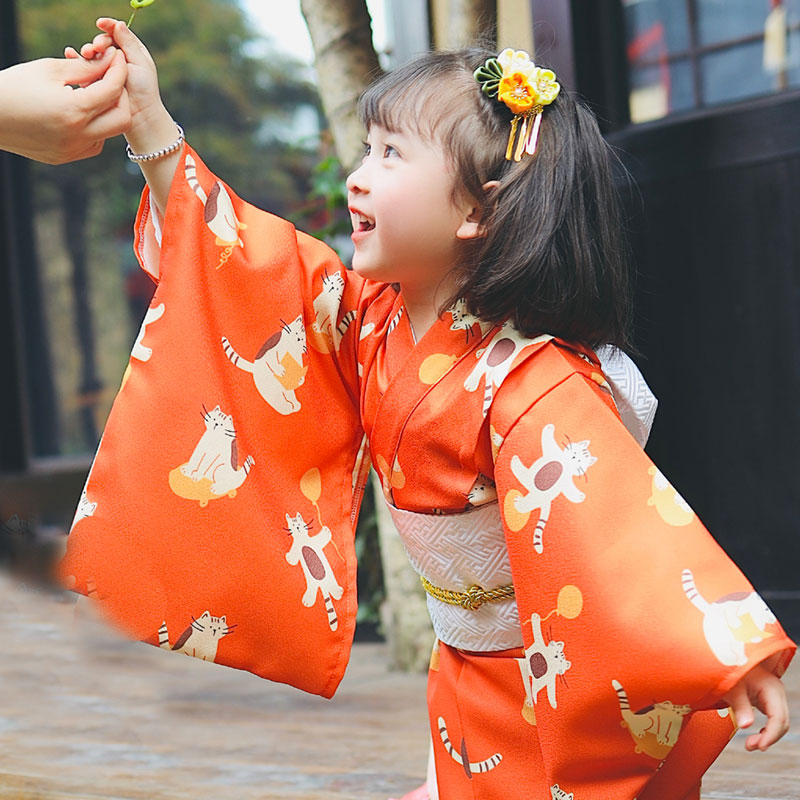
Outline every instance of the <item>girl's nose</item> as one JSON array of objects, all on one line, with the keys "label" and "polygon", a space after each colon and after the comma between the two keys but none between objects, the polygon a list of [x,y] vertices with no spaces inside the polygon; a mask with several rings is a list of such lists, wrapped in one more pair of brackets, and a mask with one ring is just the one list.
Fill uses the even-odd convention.
[{"label": "girl's nose", "polygon": [[365,172],[363,163],[347,176],[346,183],[346,188],[351,193],[361,193],[368,191]]}]

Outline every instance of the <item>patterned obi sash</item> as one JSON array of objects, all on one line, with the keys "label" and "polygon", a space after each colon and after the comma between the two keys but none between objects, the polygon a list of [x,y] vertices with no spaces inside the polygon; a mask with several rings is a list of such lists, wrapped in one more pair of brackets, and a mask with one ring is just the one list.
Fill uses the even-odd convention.
[{"label": "patterned obi sash", "polygon": [[516,601],[513,596],[505,599],[482,599],[482,594],[472,587],[481,587],[488,592],[512,584],[512,577],[498,503],[492,502],[463,513],[444,515],[424,514],[388,506],[414,570],[445,597],[457,593],[469,598],[477,598],[478,608],[468,598],[464,606],[438,599],[427,588],[427,605],[437,637],[446,644],[463,650],[489,652],[523,646]]}]

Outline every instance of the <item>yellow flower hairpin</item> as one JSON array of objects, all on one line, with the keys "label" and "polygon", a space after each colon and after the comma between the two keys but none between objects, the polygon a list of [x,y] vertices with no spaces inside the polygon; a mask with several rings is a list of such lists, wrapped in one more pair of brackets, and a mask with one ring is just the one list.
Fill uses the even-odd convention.
[{"label": "yellow flower hairpin", "polygon": [[495,58],[490,58],[473,73],[487,97],[495,97],[509,108],[515,116],[511,121],[511,127],[505,159],[520,161],[523,152],[533,156],[535,152],[543,108],[554,101],[561,89],[553,71],[535,66],[526,51],[516,51],[510,48],[504,50]]}]

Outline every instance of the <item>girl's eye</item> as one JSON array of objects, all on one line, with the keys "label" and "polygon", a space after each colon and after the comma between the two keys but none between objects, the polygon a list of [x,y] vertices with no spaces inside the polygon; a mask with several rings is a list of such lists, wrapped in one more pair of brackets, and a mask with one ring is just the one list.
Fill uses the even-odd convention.
[{"label": "girl's eye", "polygon": [[367,142],[366,141],[362,143],[364,148],[363,153],[363,157],[365,158],[370,155],[371,149],[371,145]]},{"label": "girl's eye", "polygon": [[395,156],[399,155],[396,149],[391,145],[386,144],[384,150],[384,158],[387,158],[391,155]]}]

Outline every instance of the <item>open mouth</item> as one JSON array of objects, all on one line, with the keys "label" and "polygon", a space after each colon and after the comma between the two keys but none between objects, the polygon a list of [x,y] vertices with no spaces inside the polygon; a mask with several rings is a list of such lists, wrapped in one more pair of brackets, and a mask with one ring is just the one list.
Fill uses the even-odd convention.
[{"label": "open mouth", "polygon": [[367,232],[373,230],[376,222],[362,213],[351,209],[351,215],[354,232]]}]

